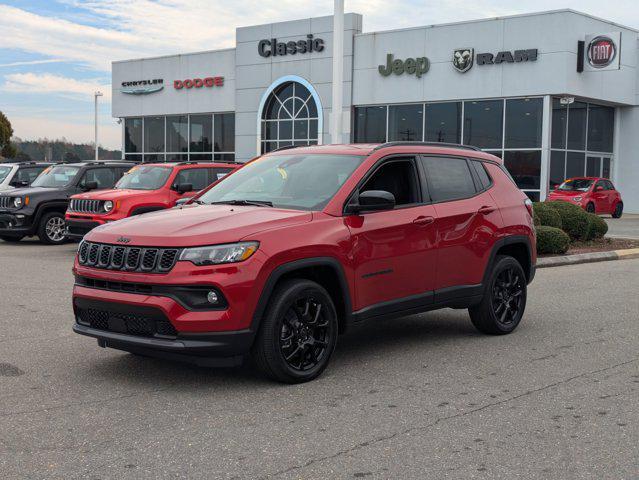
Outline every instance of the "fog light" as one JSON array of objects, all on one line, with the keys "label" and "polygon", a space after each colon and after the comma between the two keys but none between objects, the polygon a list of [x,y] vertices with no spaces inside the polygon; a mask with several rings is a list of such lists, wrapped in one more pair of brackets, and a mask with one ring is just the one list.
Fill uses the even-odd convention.
[{"label": "fog light", "polygon": [[218,302],[218,296],[216,292],[214,291],[209,291],[207,294],[207,301],[212,304],[217,304]]}]

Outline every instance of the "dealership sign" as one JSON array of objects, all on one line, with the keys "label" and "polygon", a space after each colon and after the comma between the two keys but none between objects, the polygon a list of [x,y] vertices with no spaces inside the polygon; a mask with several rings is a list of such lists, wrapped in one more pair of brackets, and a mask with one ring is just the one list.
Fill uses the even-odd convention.
[{"label": "dealership sign", "polygon": [[394,59],[393,53],[387,54],[386,64],[379,65],[378,68],[379,73],[383,76],[390,76],[392,73],[396,75],[401,75],[405,73],[409,75],[415,75],[418,79],[429,70],[430,66],[429,58],[425,57],[408,58],[404,60],[398,59]]},{"label": "dealership sign", "polygon": [[301,40],[284,42],[279,42],[276,38],[259,40],[257,48],[259,55],[266,58],[273,56],[280,56],[320,52],[324,50],[325,47],[323,38],[314,38],[313,34],[308,34],[305,40]]},{"label": "dealership sign", "polygon": [[587,35],[585,41],[585,51],[586,69],[591,71],[600,70],[616,70],[620,68],[620,50],[621,31],[615,33]]},{"label": "dealership sign", "polygon": [[478,66],[501,64],[502,63],[519,63],[532,61],[536,61],[538,57],[538,49],[526,49],[510,51],[500,51],[495,54],[491,53],[479,53],[474,57],[474,48],[467,47],[455,49],[453,52],[452,64],[454,69],[460,73],[464,73],[471,69],[475,62]]},{"label": "dealership sign", "polygon": [[224,85],[224,77],[220,76],[214,76],[216,77],[195,78],[191,78],[183,80],[174,80],[174,87],[176,90],[196,88],[205,88],[220,87]]},{"label": "dealership sign", "polygon": [[164,87],[163,83],[163,79],[152,79],[149,80],[125,81],[121,83],[122,88],[120,90],[122,93],[127,94],[140,95],[152,93],[162,90]]}]

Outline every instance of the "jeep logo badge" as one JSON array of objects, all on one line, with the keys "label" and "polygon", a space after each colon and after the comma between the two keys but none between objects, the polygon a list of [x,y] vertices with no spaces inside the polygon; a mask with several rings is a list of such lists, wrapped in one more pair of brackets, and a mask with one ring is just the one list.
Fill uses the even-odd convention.
[{"label": "jeep logo badge", "polygon": [[132,239],[122,236],[116,240],[116,242],[121,243],[129,243],[131,240]]}]

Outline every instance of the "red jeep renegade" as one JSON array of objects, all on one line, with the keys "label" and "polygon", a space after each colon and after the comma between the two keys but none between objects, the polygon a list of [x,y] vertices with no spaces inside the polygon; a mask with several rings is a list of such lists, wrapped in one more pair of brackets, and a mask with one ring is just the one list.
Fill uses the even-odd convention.
[{"label": "red jeep renegade", "polygon": [[203,365],[235,365],[248,353],[268,376],[282,382],[304,382],[316,377],[326,368],[340,332],[369,319],[386,319],[446,307],[469,310],[471,321],[482,333],[507,335],[517,327],[524,313],[528,284],[534,279],[536,256],[531,203],[512,181],[499,158],[469,147],[441,144],[389,143],[381,145],[337,145],[281,149],[256,159],[198,195],[189,205],[97,227],[81,242],[74,267],[75,283],[73,292],[74,332],[98,338],[98,345],[141,354],[193,361]]},{"label": "red jeep renegade", "polygon": [[72,195],[65,217],[67,227],[66,236],[72,239],[80,239],[93,228],[99,225],[132,216],[173,207],[178,200],[190,197],[239,167],[239,164],[219,163],[183,162],[177,163],[142,164],[134,167],[123,177],[118,182],[113,189],[95,191]]}]

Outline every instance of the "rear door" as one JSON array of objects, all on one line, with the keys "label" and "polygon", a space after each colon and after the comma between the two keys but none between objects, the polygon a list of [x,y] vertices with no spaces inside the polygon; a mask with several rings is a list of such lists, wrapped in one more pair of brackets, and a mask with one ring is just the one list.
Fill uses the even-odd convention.
[{"label": "rear door", "polygon": [[482,283],[484,272],[490,258],[490,254],[496,238],[496,234],[502,223],[500,212],[490,192],[493,183],[482,162],[459,157],[433,156],[423,156],[421,160],[424,167],[430,193],[435,210],[435,228],[438,242],[435,287],[435,301],[441,301],[470,294]]}]

